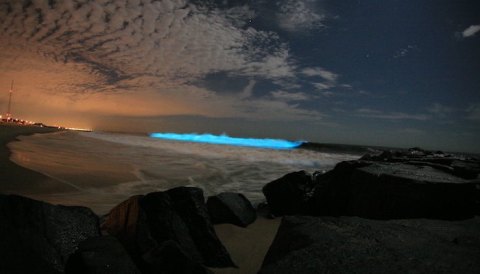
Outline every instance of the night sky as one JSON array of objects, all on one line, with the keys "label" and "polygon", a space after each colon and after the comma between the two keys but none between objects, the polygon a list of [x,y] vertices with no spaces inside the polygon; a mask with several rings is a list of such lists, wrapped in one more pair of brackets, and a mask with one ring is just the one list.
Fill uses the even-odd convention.
[{"label": "night sky", "polygon": [[277,137],[321,142],[395,146],[419,146],[432,149],[480,152],[480,7],[480,1],[446,0],[400,1],[353,0],[215,1],[92,0],[36,1],[0,0],[0,113],[6,112],[10,82],[15,79],[13,116],[20,118],[67,126],[120,131],[145,132],[159,131],[227,133],[234,136]]}]

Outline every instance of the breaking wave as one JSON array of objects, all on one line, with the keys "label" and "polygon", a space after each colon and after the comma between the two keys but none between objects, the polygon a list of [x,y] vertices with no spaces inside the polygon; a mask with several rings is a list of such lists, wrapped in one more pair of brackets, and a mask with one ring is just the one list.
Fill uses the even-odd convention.
[{"label": "breaking wave", "polygon": [[273,149],[290,149],[298,147],[302,145],[303,141],[292,141],[277,139],[267,139],[245,138],[231,137],[225,134],[220,135],[206,134],[200,134],[192,133],[188,134],[168,133],[152,133],[149,137],[155,138],[188,142],[193,142],[214,144],[227,145],[240,146],[253,147]]}]

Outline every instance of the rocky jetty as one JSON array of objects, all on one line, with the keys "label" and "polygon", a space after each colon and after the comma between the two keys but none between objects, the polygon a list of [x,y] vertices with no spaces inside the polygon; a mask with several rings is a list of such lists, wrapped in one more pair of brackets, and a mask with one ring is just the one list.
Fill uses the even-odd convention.
[{"label": "rocky jetty", "polygon": [[422,219],[385,221],[371,220],[354,217],[330,217],[288,216],[283,218],[280,228],[264,260],[260,274],[276,273],[405,273],[479,273],[480,267],[479,255],[480,251],[480,218],[454,222]]},{"label": "rocky jetty", "polygon": [[277,215],[293,215],[297,214],[323,216],[355,216],[377,219],[429,218],[442,219],[463,219],[470,218],[479,212],[480,190],[480,181],[478,177],[480,170],[480,161],[470,158],[462,158],[436,153],[430,153],[417,149],[413,149],[405,152],[386,152],[376,155],[366,155],[359,160],[343,162],[336,165],[334,169],[323,174],[317,173],[310,175],[303,172],[295,172],[287,175],[266,185],[263,190],[272,212]]},{"label": "rocky jetty", "polygon": [[336,165],[334,169],[325,173],[308,174],[304,172],[294,172],[266,185],[263,190],[272,213],[278,215],[297,215],[284,217],[274,240],[264,260],[260,273],[480,273],[480,216],[480,179],[480,163],[478,159],[448,155],[442,152],[430,152],[414,148],[407,151],[386,151],[373,155],[365,155],[359,160],[342,162]]},{"label": "rocky jetty", "polygon": [[225,192],[214,196],[210,196],[207,201],[207,206],[211,219],[214,224],[220,224],[227,223],[232,224],[243,227],[247,227],[247,226],[255,221],[257,217],[256,211],[250,202],[243,194],[227,192]]}]

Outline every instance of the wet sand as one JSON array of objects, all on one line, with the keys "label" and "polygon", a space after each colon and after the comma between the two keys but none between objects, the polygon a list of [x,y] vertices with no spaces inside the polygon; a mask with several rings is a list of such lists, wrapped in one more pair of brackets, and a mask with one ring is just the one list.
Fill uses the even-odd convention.
[{"label": "wet sand", "polygon": [[[16,142],[26,136],[40,133],[59,134],[76,134],[51,128],[46,128],[30,126],[22,126],[7,124],[0,124],[0,194],[15,194],[24,196],[54,204],[87,206],[100,215],[106,213],[116,204],[110,201],[89,195],[89,186],[104,184],[114,184],[121,180],[131,180],[135,177],[128,171],[121,168],[116,168],[114,172],[108,169],[102,170],[103,166],[97,161],[92,161],[89,167],[81,166],[73,166],[68,170],[61,171],[66,177],[70,176],[76,178],[75,182],[82,182],[81,188],[59,177],[52,176],[43,169],[41,173],[29,167],[28,163],[31,162],[41,163],[54,169],[58,167],[55,160],[56,152],[50,151],[44,151],[41,153],[24,155],[16,150],[15,154],[12,153],[10,148],[18,146],[22,147],[23,144]],[[22,167],[15,162],[21,159]],[[105,199],[110,193],[105,192]],[[95,169],[100,172],[90,172]],[[57,169],[57,173],[61,170]]]},{"label": "wet sand", "polygon": [[228,224],[215,225],[215,229],[218,236],[229,252],[234,262],[235,262],[239,268],[211,269],[215,274],[239,274],[258,273],[264,258],[276,234],[282,218],[268,219],[260,215],[255,222],[246,228],[243,228]]},{"label": "wet sand", "polygon": [[58,130],[50,128],[46,128],[30,126],[20,126],[1,123],[0,126],[0,193],[5,194],[17,194],[32,197],[36,197],[36,195],[46,194],[54,190],[57,192],[68,192],[73,190],[72,188],[42,174],[22,167],[10,161],[11,153],[7,146],[8,143],[13,142],[21,135],[30,135],[38,133],[48,133],[57,132]]}]

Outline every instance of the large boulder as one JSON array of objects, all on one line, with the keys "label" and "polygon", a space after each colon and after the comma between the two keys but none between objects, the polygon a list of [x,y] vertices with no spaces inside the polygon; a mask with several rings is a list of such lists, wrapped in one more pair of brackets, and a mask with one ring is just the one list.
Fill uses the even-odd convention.
[{"label": "large boulder", "polygon": [[265,185],[262,190],[266,198],[270,211],[275,215],[302,214],[306,213],[308,210],[308,203],[310,191],[312,190],[313,185],[312,176],[304,171],[299,171],[290,173]]},{"label": "large boulder", "polygon": [[150,273],[158,273],[158,270],[161,270],[161,273],[190,274],[208,274],[212,272],[197,262],[192,260],[189,255],[185,253],[175,241],[167,240],[157,247],[144,254],[143,258],[147,264],[148,268],[145,272]]},{"label": "large boulder", "polygon": [[335,216],[344,215],[378,219],[417,218],[458,219],[472,218],[475,214],[478,201],[478,181],[466,180],[429,165],[424,165],[400,163],[352,161],[340,163],[333,170],[324,175],[319,177],[312,197],[309,202],[312,215]]},{"label": "large boulder", "polygon": [[313,215],[322,215],[335,216],[348,215],[348,210],[350,201],[355,194],[350,191],[352,175],[356,169],[370,165],[371,163],[363,161],[344,161],[336,165],[334,169],[324,174],[315,177],[314,187],[308,201],[308,214]]},{"label": "large boulder", "polygon": [[[173,264],[174,260],[164,260],[164,258],[153,258],[165,254],[165,248],[172,249],[171,245],[165,246],[165,242],[172,241],[178,251],[174,254],[184,254],[183,258],[179,258],[178,262],[189,260],[191,265],[218,267],[230,267],[234,265],[228,253],[216,235],[206,208],[202,189],[190,187],[178,187],[167,191],[150,193],[144,196],[135,196],[117,206],[110,212],[102,226],[108,233],[117,237],[140,267],[142,271],[149,271],[169,273],[181,272],[186,263]],[[175,264],[178,269],[174,271]]]},{"label": "large boulder", "polygon": [[141,260],[141,254],[142,252],[138,243],[148,242],[149,238],[149,232],[141,229],[146,228],[145,221],[145,214],[140,208],[139,201],[142,196],[138,194],[137,196],[133,196],[114,207],[105,218],[102,224],[102,229],[115,236],[136,261]]},{"label": "large boulder", "polygon": [[237,193],[225,192],[214,196],[209,197],[206,204],[212,221],[214,224],[218,224],[227,223],[232,224],[243,227],[247,227],[247,226],[255,221],[257,216],[255,209],[247,198],[243,194]]},{"label": "large boulder", "polygon": [[68,274],[140,274],[140,272],[126,252],[123,246],[119,243],[117,239],[112,236],[101,236],[90,238],[80,243],[78,249],[68,260],[65,271]]},{"label": "large boulder", "polygon": [[57,206],[23,197],[14,195],[0,195],[0,273],[63,273],[67,261],[70,255],[74,253],[80,243],[88,238],[100,235],[98,218],[90,209],[83,207]]},{"label": "large boulder", "polygon": [[477,179],[480,173],[480,161],[470,160],[466,160],[462,161],[458,160],[454,160],[453,162],[452,160],[451,166],[453,169],[453,174],[460,177],[467,179]]},{"label": "large boulder", "polygon": [[460,155],[456,155],[446,154],[440,151],[434,152],[414,147],[407,150],[385,151],[374,155],[366,154],[360,159],[362,160],[378,162],[403,163],[409,164],[430,166],[464,179],[477,179],[480,173],[480,160],[476,158],[468,157]]},{"label": "large boulder", "polygon": [[480,218],[454,222],[422,219],[382,221],[362,219],[357,217],[328,217],[288,216],[283,218],[277,234],[264,260],[260,273],[264,274],[273,273],[421,273],[480,273],[480,237],[478,232],[480,228]]}]

